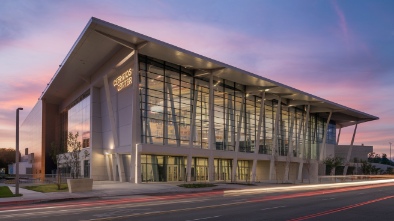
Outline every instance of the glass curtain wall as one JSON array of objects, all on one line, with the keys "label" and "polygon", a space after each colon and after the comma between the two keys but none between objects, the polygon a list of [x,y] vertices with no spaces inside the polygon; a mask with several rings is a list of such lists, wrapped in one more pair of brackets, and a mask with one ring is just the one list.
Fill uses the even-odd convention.
[{"label": "glass curtain wall", "polygon": [[[197,74],[193,70],[142,55],[140,55],[140,90],[142,125],[142,142],[150,144],[185,146],[190,146],[206,149],[208,148],[209,114],[209,74]],[[260,112],[261,97],[245,94],[246,86],[215,77],[213,82],[214,106],[214,139],[215,150],[232,151],[236,149],[236,142],[239,138],[239,152],[254,152]],[[293,146],[293,156],[300,156],[305,132],[306,136],[303,157],[315,159],[319,155],[318,148],[323,139],[324,133],[324,127],[326,119],[320,117],[316,114],[310,114],[309,127],[305,129],[306,113],[306,107],[289,107],[282,104],[278,125],[277,136],[277,153],[282,156],[286,156],[291,142]],[[278,100],[266,100],[264,107],[265,118],[263,118],[258,152],[262,154],[271,154],[274,142],[274,129]],[[335,143],[335,122],[330,122],[327,143]],[[292,127],[292,139],[290,140],[290,127]],[[294,117],[293,127],[291,121]]]},{"label": "glass curtain wall", "polygon": [[74,135],[78,134],[78,141],[82,143],[82,148],[90,147],[90,96],[89,92],[86,92],[76,100],[67,108],[67,114],[62,114],[67,117],[67,131],[66,133],[62,133],[64,137],[63,139],[66,143],[68,134],[71,133]]}]

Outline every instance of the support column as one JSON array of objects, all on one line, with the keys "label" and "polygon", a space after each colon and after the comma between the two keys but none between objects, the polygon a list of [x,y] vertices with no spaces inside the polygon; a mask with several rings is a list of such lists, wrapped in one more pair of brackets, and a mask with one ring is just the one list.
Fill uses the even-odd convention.
[{"label": "support column", "polygon": [[291,121],[289,131],[288,145],[288,149],[286,161],[284,176],[283,181],[288,181],[289,179],[289,170],[291,158],[291,156],[293,153],[293,140],[292,142],[293,137],[294,119],[294,113],[291,111],[290,110],[290,108],[287,109],[291,112],[290,113],[290,115]]},{"label": "support column", "polygon": [[297,134],[296,145],[296,152],[297,150],[296,154],[297,153],[295,157],[300,157],[300,155],[299,155],[301,150],[300,143],[301,138],[300,140],[302,130],[304,126],[304,120],[300,118],[299,121],[299,125]]},{"label": "support column", "polygon": [[114,181],[114,176],[113,176],[114,174],[112,172],[112,165],[110,161],[110,156],[109,154],[105,154],[105,159],[107,171],[108,179],[110,181]]},{"label": "support column", "polygon": [[245,111],[244,111],[246,103],[245,96],[244,92],[242,95],[242,102],[240,112],[239,119],[237,127],[237,132],[235,150],[235,154],[233,159],[232,174],[231,174],[233,182],[234,181],[236,181],[237,163],[237,156],[239,151],[240,143],[241,132],[242,124],[243,119],[245,115]]},{"label": "support column", "polygon": [[140,176],[140,174],[136,174],[137,169],[135,164],[139,163],[136,156],[136,152],[137,144],[141,144],[141,129],[142,131],[141,124],[140,108],[139,81],[139,71],[138,50],[136,50],[133,56],[132,85],[131,84],[132,89],[131,104],[132,102],[131,119],[132,124],[131,129],[131,154],[130,183],[137,183],[141,180],[136,176]]},{"label": "support column", "polygon": [[209,88],[209,114],[208,112],[209,118],[209,123],[208,146],[209,150],[214,150],[216,149],[215,136],[214,114],[214,88],[213,79],[213,75],[212,71],[210,75]]},{"label": "support column", "polygon": [[209,121],[208,148],[210,152],[209,151],[210,154],[208,160],[208,180],[209,182],[213,182],[215,180],[214,175],[214,161],[213,152],[216,148],[215,141],[215,137],[214,116],[214,92],[213,75],[212,71],[210,75],[209,88],[209,108],[208,116]]},{"label": "support column", "polygon": [[341,128],[340,126],[337,139],[336,144],[337,145],[339,145],[339,141],[341,133],[342,126]]},{"label": "support column", "polygon": [[269,180],[277,179],[276,178],[276,173],[275,162],[278,156],[277,157],[278,141],[278,135],[279,123],[281,111],[281,97],[279,96],[276,112],[275,122],[274,129],[273,144],[271,156],[270,165]]},{"label": "support column", "polygon": [[118,167],[119,177],[119,181],[122,182],[126,182],[125,178],[124,165],[122,155],[118,153],[115,154]]},{"label": "support column", "polygon": [[142,182],[142,179],[141,174],[142,176],[141,169],[141,154],[142,148],[141,144],[136,144],[135,161],[135,183],[137,184]]},{"label": "support column", "polygon": [[345,163],[344,172],[343,170],[343,175],[346,175],[347,173],[348,168],[350,161],[350,159],[352,151],[353,146],[356,133],[357,129],[358,123],[356,123],[353,134],[350,146],[348,151],[347,156]]},{"label": "support column", "polygon": [[115,158],[115,154],[111,154],[111,161],[112,167],[113,181],[117,181],[117,174],[118,176],[117,168],[118,166]]},{"label": "support column", "polygon": [[190,129],[191,130],[189,142],[189,147],[192,148],[196,132],[195,122],[196,122],[197,103],[198,97],[198,84],[196,84],[194,90],[193,94],[193,98],[192,113]]},{"label": "support column", "polygon": [[308,131],[309,127],[309,120],[310,110],[310,106],[308,103],[307,108],[306,115],[306,119],[304,131],[303,136],[303,144],[300,153],[300,160],[298,172],[298,180],[302,180],[303,179],[302,174],[304,158],[303,154],[306,147],[306,135]]},{"label": "support column", "polygon": [[256,175],[257,159],[256,159],[259,153],[260,141],[261,133],[261,129],[263,120],[265,117],[265,91],[264,91],[259,95],[261,95],[260,110],[258,122],[257,134],[254,151],[255,157],[254,161],[253,159],[252,172],[252,182],[256,182]]},{"label": "support column", "polygon": [[320,158],[319,156],[320,161],[323,161],[326,156],[325,157],[326,153],[326,143],[328,128],[329,123],[332,115],[332,111],[330,111],[329,114],[324,130],[323,139],[322,144],[320,150]]},{"label": "support column", "polygon": [[169,97],[171,109],[172,123],[174,128],[176,139],[177,146],[180,146],[180,137],[177,117],[175,112],[174,99],[173,93],[172,90],[172,86],[170,82],[168,81],[170,80],[169,76],[166,76],[167,79],[166,80],[167,90]]}]

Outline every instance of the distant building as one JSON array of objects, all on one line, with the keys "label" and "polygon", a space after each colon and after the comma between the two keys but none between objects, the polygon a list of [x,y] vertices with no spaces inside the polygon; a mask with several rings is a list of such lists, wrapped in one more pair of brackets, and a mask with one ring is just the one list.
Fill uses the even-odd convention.
[{"label": "distant building", "polygon": [[[19,174],[33,174],[32,169],[33,162],[34,156],[33,154],[29,154],[21,157],[21,161],[19,163]],[[8,170],[9,174],[16,174],[16,164],[14,163],[8,165]]]},{"label": "distant building", "polygon": [[[54,170],[54,166],[49,153],[52,141],[65,145],[68,133],[78,134],[83,147],[90,151],[90,156],[81,163],[83,174],[97,180],[112,180],[137,183],[147,182],[198,181],[263,181],[317,179],[320,164],[327,155],[327,150],[334,150],[336,143],[336,129],[350,126],[378,119],[378,117],[329,101],[257,75],[101,20],[92,18],[81,34],[21,127],[21,146],[28,146],[34,153],[33,175],[41,176]],[[320,90],[330,90],[333,80]]]},{"label": "distant building", "polygon": [[[373,146],[355,145],[352,148],[350,157],[350,161],[354,163],[354,159],[357,159],[358,163],[360,160],[367,161],[368,159],[368,154],[372,152],[373,152]],[[344,159],[346,159],[350,148],[350,145],[337,145],[335,148],[335,154],[333,155],[340,157]]]}]

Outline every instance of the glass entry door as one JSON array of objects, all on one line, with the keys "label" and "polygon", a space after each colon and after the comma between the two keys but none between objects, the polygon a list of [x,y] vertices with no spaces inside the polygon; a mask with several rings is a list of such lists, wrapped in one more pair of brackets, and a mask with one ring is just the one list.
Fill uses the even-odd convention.
[{"label": "glass entry door", "polygon": [[167,176],[167,181],[178,181],[179,174],[178,167],[177,165],[168,165],[167,170],[168,171]]}]

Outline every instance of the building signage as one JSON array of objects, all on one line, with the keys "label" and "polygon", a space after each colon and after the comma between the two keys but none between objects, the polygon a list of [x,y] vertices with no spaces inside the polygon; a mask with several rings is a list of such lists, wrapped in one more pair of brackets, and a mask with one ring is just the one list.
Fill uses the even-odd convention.
[{"label": "building signage", "polygon": [[132,83],[132,79],[131,75],[132,73],[131,68],[129,69],[116,78],[113,82],[114,87],[118,90],[116,91],[120,91],[131,84]]}]

